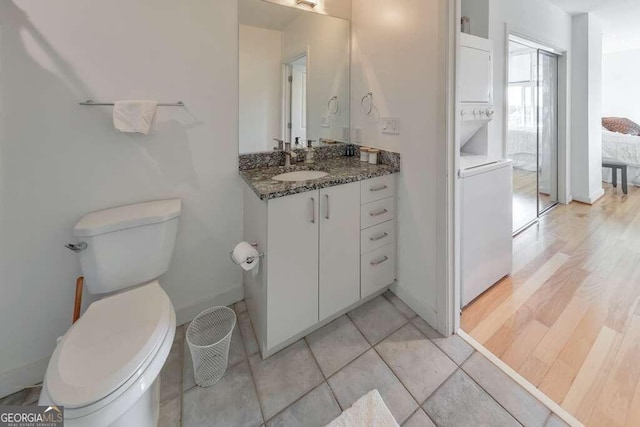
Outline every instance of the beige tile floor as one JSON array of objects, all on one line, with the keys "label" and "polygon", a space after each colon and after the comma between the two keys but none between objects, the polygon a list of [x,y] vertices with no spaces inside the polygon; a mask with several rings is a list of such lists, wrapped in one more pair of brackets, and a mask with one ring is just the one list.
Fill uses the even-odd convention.
[{"label": "beige tile floor", "polygon": [[[363,395],[376,387],[392,413],[401,426],[561,426],[566,425],[532,396],[457,336],[443,338],[392,293],[387,292],[327,325],[265,360],[259,355],[257,343],[243,301],[234,306],[239,320],[232,336],[227,373],[217,384],[208,388],[197,387],[193,379],[193,368],[184,337],[186,325],[178,327],[170,354],[161,374],[161,397],[160,426],[324,426]],[[0,405],[32,404],[38,400],[39,388],[24,390],[0,400]]]}]

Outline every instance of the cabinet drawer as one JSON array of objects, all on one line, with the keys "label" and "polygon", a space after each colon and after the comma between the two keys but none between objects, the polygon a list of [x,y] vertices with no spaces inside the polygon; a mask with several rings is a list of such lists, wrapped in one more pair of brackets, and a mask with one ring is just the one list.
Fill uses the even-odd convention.
[{"label": "cabinet drawer", "polygon": [[361,181],[361,203],[363,204],[386,198],[395,195],[395,174],[392,174]]},{"label": "cabinet drawer", "polygon": [[365,229],[370,227],[390,220],[395,217],[395,197],[390,197],[388,198],[365,204],[361,206],[361,229]]},{"label": "cabinet drawer", "polygon": [[395,280],[396,262],[396,244],[389,244],[362,256],[361,259],[361,298],[364,298],[389,285]]},{"label": "cabinet drawer", "polygon": [[361,254],[365,254],[386,245],[395,243],[395,221],[391,220],[386,222],[361,231],[361,243],[360,248]]}]

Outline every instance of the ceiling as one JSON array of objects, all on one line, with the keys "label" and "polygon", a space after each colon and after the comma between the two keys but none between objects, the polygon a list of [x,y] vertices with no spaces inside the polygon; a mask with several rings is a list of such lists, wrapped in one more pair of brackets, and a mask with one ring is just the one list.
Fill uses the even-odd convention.
[{"label": "ceiling", "polygon": [[603,32],[603,49],[605,53],[636,49],[640,49],[640,0],[549,0],[566,11],[571,14],[575,14],[587,12],[592,12],[599,17],[602,22]]}]

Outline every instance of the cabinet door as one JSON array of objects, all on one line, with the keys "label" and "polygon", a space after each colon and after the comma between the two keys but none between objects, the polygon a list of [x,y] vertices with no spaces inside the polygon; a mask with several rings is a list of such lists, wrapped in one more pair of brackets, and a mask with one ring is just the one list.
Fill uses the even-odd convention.
[{"label": "cabinet door", "polygon": [[491,52],[474,48],[464,46],[461,48],[460,71],[460,90],[461,102],[482,103],[492,103],[492,87]]},{"label": "cabinet door", "polygon": [[268,202],[268,244],[267,255],[268,269],[267,294],[268,318],[267,347],[271,348],[281,343],[318,322],[318,252],[319,212],[319,190],[273,199]]},{"label": "cabinet door", "polygon": [[360,182],[347,184],[320,190],[320,251],[319,262],[320,266],[319,305],[320,321],[328,317],[356,302],[360,299],[360,281],[359,262],[360,240]]}]

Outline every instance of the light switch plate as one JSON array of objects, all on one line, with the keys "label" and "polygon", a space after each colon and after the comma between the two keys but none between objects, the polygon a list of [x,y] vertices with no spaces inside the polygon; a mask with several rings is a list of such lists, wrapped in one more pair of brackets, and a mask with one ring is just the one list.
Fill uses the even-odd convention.
[{"label": "light switch plate", "polygon": [[395,117],[381,117],[382,129],[382,133],[387,134],[399,134],[399,118]]},{"label": "light switch plate", "polygon": [[331,119],[329,115],[323,115],[321,118],[321,127],[326,128],[330,128],[331,124]]}]

